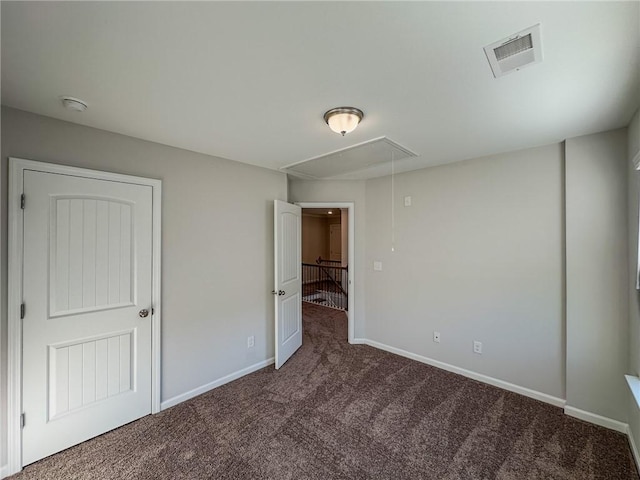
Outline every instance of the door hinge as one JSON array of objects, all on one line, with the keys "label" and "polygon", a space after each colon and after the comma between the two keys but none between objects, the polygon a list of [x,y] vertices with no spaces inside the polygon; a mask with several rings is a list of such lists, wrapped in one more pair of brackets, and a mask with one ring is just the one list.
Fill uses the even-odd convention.
[{"label": "door hinge", "polygon": [[21,209],[25,209],[25,194],[23,194],[25,193],[21,194]]},{"label": "door hinge", "polygon": [[20,318],[23,319],[25,318],[25,315],[26,307],[25,303],[22,303],[20,307]]},{"label": "door hinge", "polygon": [[25,426],[25,413],[22,413],[20,416],[20,422],[21,428],[24,428]]}]

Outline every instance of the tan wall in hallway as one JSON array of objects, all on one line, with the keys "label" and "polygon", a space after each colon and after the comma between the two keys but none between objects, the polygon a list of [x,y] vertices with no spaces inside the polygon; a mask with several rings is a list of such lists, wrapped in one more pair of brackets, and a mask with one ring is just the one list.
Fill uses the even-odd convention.
[{"label": "tan wall in hallway", "polygon": [[305,214],[303,211],[302,220],[302,263],[315,264],[318,257],[325,259],[329,258],[329,229],[327,220],[323,217]]}]

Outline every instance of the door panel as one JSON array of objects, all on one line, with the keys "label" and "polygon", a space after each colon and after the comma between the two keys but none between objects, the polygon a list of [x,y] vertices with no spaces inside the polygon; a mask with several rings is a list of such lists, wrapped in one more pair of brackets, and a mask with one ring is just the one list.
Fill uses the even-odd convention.
[{"label": "door panel", "polygon": [[27,464],[151,413],[151,316],[142,319],[137,312],[151,307],[152,259],[152,188],[147,186],[32,171],[24,171],[24,190],[28,203],[24,211],[24,277],[23,297],[27,307],[23,325],[23,409],[25,413],[25,426],[23,430],[23,465]]},{"label": "door panel", "polygon": [[51,198],[50,233],[53,239],[50,246],[50,316],[66,315],[122,306],[129,306],[133,304],[132,275],[133,254],[131,205],[120,202],[90,199],[60,197]]},{"label": "door panel", "polygon": [[299,295],[295,294],[296,295],[288,296],[286,299],[282,300],[281,307],[282,324],[280,341],[282,345],[286,345],[288,341],[292,339],[295,335],[299,333],[301,327],[298,315],[299,306],[298,305],[301,300]]},{"label": "door panel", "polygon": [[300,293],[301,289],[301,208],[297,206],[276,200],[274,207],[275,215],[274,219],[275,267],[275,342],[275,365],[278,370],[293,354],[302,344],[302,318]]},{"label": "door panel", "polygon": [[134,344],[133,331],[111,334],[101,338],[73,343],[64,343],[49,346],[48,388],[49,408],[47,420],[52,420],[58,417],[98,401],[133,390],[132,360],[135,356],[133,352]]}]

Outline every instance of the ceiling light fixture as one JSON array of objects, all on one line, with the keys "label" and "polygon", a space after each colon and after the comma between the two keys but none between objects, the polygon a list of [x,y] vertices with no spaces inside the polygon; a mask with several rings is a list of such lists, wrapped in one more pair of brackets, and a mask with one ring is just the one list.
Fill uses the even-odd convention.
[{"label": "ceiling light fixture", "polygon": [[60,98],[64,107],[68,110],[79,112],[84,112],[88,107],[87,103],[80,99],[72,97],[66,96],[60,97]]},{"label": "ceiling light fixture", "polygon": [[333,213],[331,210],[326,213],[331,214]]},{"label": "ceiling light fixture", "polygon": [[328,111],[324,114],[324,119],[333,132],[339,133],[343,136],[347,133],[349,133],[355,129],[363,118],[364,114],[360,109],[352,107],[337,107],[339,108],[334,108]]}]

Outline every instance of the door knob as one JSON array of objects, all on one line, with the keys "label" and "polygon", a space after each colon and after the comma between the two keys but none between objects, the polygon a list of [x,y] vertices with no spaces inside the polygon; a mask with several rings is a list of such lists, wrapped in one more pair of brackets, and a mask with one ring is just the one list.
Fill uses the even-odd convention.
[{"label": "door knob", "polygon": [[144,318],[148,316],[149,312],[147,309],[141,309],[139,313],[139,317]]},{"label": "door knob", "polygon": [[281,290],[279,290],[278,293],[279,296],[285,295],[286,293],[285,291]]}]

